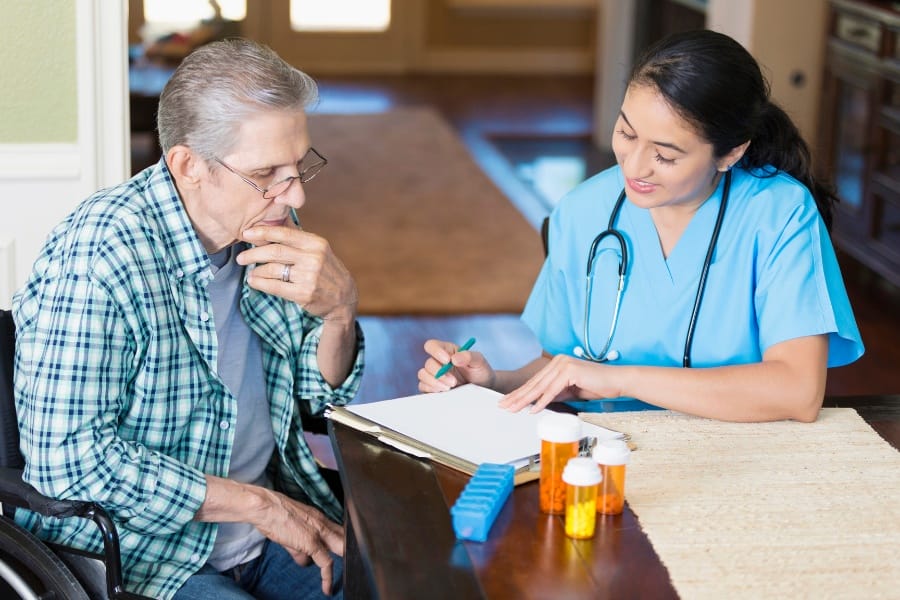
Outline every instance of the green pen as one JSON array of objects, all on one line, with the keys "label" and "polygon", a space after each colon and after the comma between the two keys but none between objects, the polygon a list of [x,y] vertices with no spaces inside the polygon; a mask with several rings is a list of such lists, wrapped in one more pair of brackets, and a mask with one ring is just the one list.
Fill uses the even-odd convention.
[{"label": "green pen", "polygon": [[[436,373],[434,378],[438,379],[447,373],[452,367],[452,361],[448,361],[448,363],[444,364]],[[472,347],[476,341],[474,337],[470,337],[464,344],[462,344],[456,352],[467,351]]]}]

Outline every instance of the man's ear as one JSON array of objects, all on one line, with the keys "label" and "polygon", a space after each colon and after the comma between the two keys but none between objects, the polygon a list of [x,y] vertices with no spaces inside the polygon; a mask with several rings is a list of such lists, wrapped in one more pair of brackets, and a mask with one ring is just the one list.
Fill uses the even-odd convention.
[{"label": "man's ear", "polygon": [[727,171],[738,162],[739,162],[748,148],[751,142],[748,140],[747,142],[735,147],[724,156],[716,162],[718,171],[723,172]]},{"label": "man's ear", "polygon": [[205,168],[205,164],[189,147],[182,145],[174,145],[166,154],[166,163],[176,182],[180,189],[189,189],[197,187],[199,183],[202,170]]}]

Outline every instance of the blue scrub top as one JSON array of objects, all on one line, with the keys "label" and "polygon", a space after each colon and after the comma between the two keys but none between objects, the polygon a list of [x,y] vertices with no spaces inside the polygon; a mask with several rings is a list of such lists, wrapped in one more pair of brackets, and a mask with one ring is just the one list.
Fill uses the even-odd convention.
[{"label": "blue scrub top", "polygon": [[[762,177],[741,168],[734,168],[729,200],[709,272],[691,349],[692,367],[708,367],[759,362],[767,348],[784,340],[819,334],[829,334],[829,368],[851,363],[863,354],[864,349],[828,233],[808,189],[786,173]],[[617,326],[610,348],[620,354],[615,364],[681,366],[686,335],[701,271],[721,202],[724,176],[715,193],[699,208],[668,258],[664,257],[650,213],[625,199],[616,226],[626,240],[629,262]],[[589,249],[596,235],[606,229],[612,209],[625,183],[619,167],[613,167],[584,182],[562,199],[550,218],[548,254],[522,316],[549,354],[573,354],[574,348],[583,345],[586,269]],[[618,245],[609,235],[599,246],[595,260],[589,336],[593,353],[599,353],[607,340],[614,308],[620,253]]]}]

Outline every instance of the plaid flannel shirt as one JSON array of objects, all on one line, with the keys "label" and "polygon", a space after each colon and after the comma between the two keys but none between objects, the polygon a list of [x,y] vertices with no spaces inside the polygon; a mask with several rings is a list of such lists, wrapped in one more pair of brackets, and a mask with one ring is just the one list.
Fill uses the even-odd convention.
[{"label": "plaid flannel shirt", "polygon": [[[209,259],[186,214],[163,159],[121,185],[95,193],[51,233],[24,288],[13,298],[17,335],[15,391],[26,480],[48,496],[95,501],[111,513],[119,529],[125,579],[129,591],[167,599],[208,559],[217,525],[192,521],[206,494],[204,474],[227,477],[236,420],[236,401],[216,374],[217,342],[207,284],[212,278]],[[318,369],[316,351],[323,320],[305,313],[296,304],[244,287],[239,304],[244,317],[262,341],[264,371],[277,449],[269,466],[275,488],[316,507],[339,522],[342,509],[321,476],[301,430],[304,416],[321,414],[328,403],[345,404],[357,393],[363,366],[363,336],[357,324],[357,357],[351,373],[338,389],[331,388]],[[79,519],[51,519],[20,509],[15,520],[45,539],[99,552],[102,539],[91,522]]]}]

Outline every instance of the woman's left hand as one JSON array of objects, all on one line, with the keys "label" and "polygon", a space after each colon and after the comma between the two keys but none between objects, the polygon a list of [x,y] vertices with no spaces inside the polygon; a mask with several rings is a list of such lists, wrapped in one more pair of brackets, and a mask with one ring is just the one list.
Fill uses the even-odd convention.
[{"label": "woman's left hand", "polygon": [[595,363],[566,355],[556,355],[539,371],[520,387],[507,395],[500,401],[499,406],[516,412],[531,404],[531,412],[538,412],[554,401],[568,399],[592,399],[621,396],[613,381],[615,367]]},{"label": "woman's left hand", "polygon": [[244,232],[245,240],[256,245],[237,255],[237,262],[242,265],[257,263],[248,278],[248,284],[255,289],[293,301],[310,313],[327,319],[332,318],[355,319],[358,296],[356,285],[349,271],[333,252],[327,240],[317,235],[289,226],[256,226]]}]

